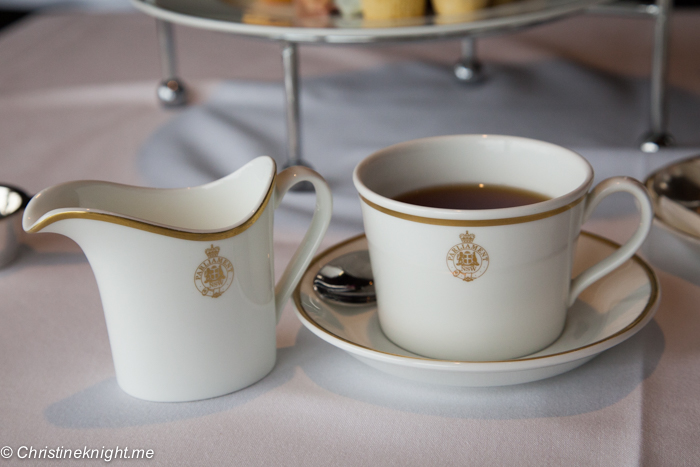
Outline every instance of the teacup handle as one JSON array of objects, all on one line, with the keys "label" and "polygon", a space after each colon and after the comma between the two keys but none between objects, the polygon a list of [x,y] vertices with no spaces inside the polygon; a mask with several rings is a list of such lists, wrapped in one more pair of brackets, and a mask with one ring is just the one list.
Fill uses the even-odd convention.
[{"label": "teacup handle", "polygon": [[636,198],[640,212],[640,223],[638,228],[628,241],[612,254],[581,273],[571,281],[568,306],[571,306],[582,291],[597,280],[611,272],[634,255],[641,246],[650,230],[654,214],[653,206],[646,188],[637,180],[627,177],[614,177],[601,181],[586,197],[582,223],[586,221],[601,201],[609,195],[618,192],[626,192],[631,194]]},{"label": "teacup handle", "polygon": [[279,206],[282,199],[292,186],[304,181],[312,183],[315,189],[316,203],[315,211],[310,225],[300,245],[279,280],[275,288],[276,317],[278,322],[285,305],[312,259],[322,240],[331,220],[332,208],[332,197],[330,189],[325,180],[317,172],[302,166],[292,166],[277,174],[275,190],[275,210]]}]

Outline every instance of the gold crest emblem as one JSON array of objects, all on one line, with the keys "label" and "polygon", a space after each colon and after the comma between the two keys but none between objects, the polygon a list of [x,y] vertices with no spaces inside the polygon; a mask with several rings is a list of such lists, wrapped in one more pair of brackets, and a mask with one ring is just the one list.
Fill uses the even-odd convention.
[{"label": "gold crest emblem", "polygon": [[212,245],[205,250],[208,259],[199,264],[195,272],[194,279],[195,285],[202,295],[216,298],[222,295],[229,287],[233,280],[234,272],[232,263],[227,259],[219,255],[220,247]]},{"label": "gold crest emblem", "polygon": [[446,258],[448,267],[453,276],[462,279],[463,281],[470,282],[482,276],[486,271],[489,265],[490,258],[488,252],[482,247],[474,243],[475,235],[466,231],[465,234],[460,234],[461,243],[452,247],[449,251]]}]

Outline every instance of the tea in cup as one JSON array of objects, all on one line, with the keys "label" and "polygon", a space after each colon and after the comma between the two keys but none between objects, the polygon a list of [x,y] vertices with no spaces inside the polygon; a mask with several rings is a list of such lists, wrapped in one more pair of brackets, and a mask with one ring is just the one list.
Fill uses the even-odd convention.
[{"label": "tea in cup", "polygon": [[[352,178],[361,198],[362,212],[375,283],[380,326],[387,337],[402,348],[429,358],[459,361],[497,361],[517,358],[539,351],[555,341],[564,329],[567,311],[581,291],[629,259],[642,244],[651,226],[654,211],[646,189],[634,179],[618,176],[602,181],[592,191],[593,169],[581,155],[557,145],[525,138],[490,135],[460,135],[429,138],[398,144],[372,154],[356,167]],[[630,193],[638,202],[641,223],[630,239],[616,252],[571,280],[573,257],[581,226],[604,197],[619,191]]]}]

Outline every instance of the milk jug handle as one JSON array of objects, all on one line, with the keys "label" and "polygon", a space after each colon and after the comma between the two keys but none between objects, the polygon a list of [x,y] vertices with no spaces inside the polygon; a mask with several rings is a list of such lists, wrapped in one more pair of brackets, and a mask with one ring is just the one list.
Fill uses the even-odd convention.
[{"label": "milk jug handle", "polygon": [[276,316],[278,322],[284,307],[316,252],[329,225],[332,211],[332,195],[329,187],[323,178],[316,172],[303,166],[293,166],[279,173],[276,178],[275,195],[275,210],[279,205],[282,198],[292,186],[304,181],[312,183],[315,190],[316,206],[311,223],[301,243],[275,287]]},{"label": "milk jug handle", "polygon": [[637,206],[640,212],[640,222],[638,228],[626,243],[609,256],[582,272],[571,281],[568,306],[572,305],[583,290],[597,280],[611,272],[634,255],[641,246],[650,230],[654,215],[653,205],[645,187],[635,179],[627,177],[614,177],[602,181],[586,196],[583,217],[583,223],[587,220],[598,205],[608,195],[618,192],[625,192],[633,195],[637,202]]}]

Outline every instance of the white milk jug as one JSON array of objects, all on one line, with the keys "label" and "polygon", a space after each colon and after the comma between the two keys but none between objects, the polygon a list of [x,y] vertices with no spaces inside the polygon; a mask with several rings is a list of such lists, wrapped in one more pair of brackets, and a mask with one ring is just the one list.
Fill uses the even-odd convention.
[{"label": "white milk jug", "polygon": [[[275,364],[276,352],[275,327],[284,306],[320,243],[330,221],[333,200],[328,185],[318,174],[304,167],[292,167],[277,174],[274,159],[260,156],[226,178],[199,187],[176,189],[154,189],[91,181],[70,182],[45,189],[33,198],[25,210],[23,226],[27,232],[54,232],[70,237],[82,247],[94,272],[102,301],[118,383],[124,391],[138,398],[155,401],[185,401],[209,398],[229,393],[253,384],[269,373]],[[302,181],[312,182],[316,192],[316,210],[307,234],[276,286],[274,282],[273,251],[273,213],[290,187]]]}]

